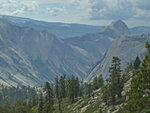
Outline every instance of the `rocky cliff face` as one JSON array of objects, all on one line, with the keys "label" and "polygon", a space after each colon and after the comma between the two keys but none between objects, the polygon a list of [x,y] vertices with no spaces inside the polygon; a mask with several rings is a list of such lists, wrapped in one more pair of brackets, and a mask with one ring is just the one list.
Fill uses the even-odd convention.
[{"label": "rocky cliff face", "polygon": [[[93,34],[86,34],[79,37],[75,37],[67,39],[63,39],[59,38],[54,35],[47,32],[46,30],[42,31],[36,30],[32,28],[28,27],[23,27],[17,26],[3,19],[0,19],[0,48],[1,46],[0,53],[1,51],[0,60],[0,68],[1,72],[0,76],[1,83],[9,86],[24,85],[36,86],[39,85],[45,81],[49,81],[53,82],[56,75],[62,75],[64,72],[68,76],[72,75],[72,74],[79,77],[79,79],[86,78],[86,76],[89,71],[90,67],[102,58],[107,50],[111,44],[116,38],[116,36],[124,35],[129,33],[128,27],[121,20],[113,22],[110,26],[105,27],[102,32]],[[109,28],[111,30],[109,33]],[[115,35],[112,35],[112,31],[113,33]]]},{"label": "rocky cliff face", "polygon": [[[45,81],[49,81],[53,82],[56,75],[60,75],[64,73],[68,76],[72,75],[72,74],[79,77],[79,79],[85,78],[85,76],[90,67],[100,58],[103,56],[106,50],[109,46],[113,40],[109,37],[105,35],[99,34],[89,34],[65,40],[56,37],[56,36],[45,31],[38,31],[32,28],[28,27],[19,27],[11,24],[2,19],[0,21],[0,45],[1,49],[0,50],[1,53],[0,58],[0,65],[1,75],[0,73],[1,80],[0,78],[2,84],[10,86],[25,85],[35,86],[40,85]],[[105,47],[104,45],[105,42]]]},{"label": "rocky cliff face", "polygon": [[93,80],[91,79],[95,76],[100,76],[98,75],[103,74],[104,78],[106,79],[109,75],[109,68],[111,65],[112,57],[114,56],[118,56],[121,60],[121,69],[123,70],[127,65],[135,61],[136,56],[140,56],[141,61],[146,53],[145,44],[146,42],[150,42],[150,36],[142,35],[125,35],[127,36],[122,36],[114,41],[108,50],[106,54],[102,60],[92,69],[88,75],[87,80],[88,81]]}]

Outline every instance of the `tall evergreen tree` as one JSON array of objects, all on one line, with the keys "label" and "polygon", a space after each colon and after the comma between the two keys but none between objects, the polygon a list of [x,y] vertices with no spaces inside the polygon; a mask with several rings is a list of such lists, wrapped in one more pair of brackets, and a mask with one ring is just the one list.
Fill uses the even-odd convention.
[{"label": "tall evergreen tree", "polygon": [[56,76],[55,81],[55,88],[56,98],[58,98],[58,87],[59,81],[58,80],[58,76]]},{"label": "tall evergreen tree", "polygon": [[134,64],[134,69],[138,69],[138,68],[141,63],[141,62],[138,56],[137,56],[135,61]]},{"label": "tall evergreen tree", "polygon": [[66,80],[65,79],[66,75],[64,73],[63,76],[60,77],[59,84],[62,91],[61,90],[62,96],[62,98],[65,98],[66,96]]},{"label": "tall evergreen tree", "polygon": [[132,79],[131,90],[129,95],[129,99],[127,103],[127,108],[129,112],[134,113],[149,113],[150,111],[150,44],[148,43],[146,43],[146,48],[148,52],[145,56],[144,60],[143,60],[142,64],[136,72],[134,78]]},{"label": "tall evergreen tree", "polygon": [[80,87],[79,90],[79,95],[81,98],[84,94],[84,87],[83,80],[82,80],[79,87]]},{"label": "tall evergreen tree", "polygon": [[46,101],[48,101],[52,106],[53,104],[53,100],[54,94],[53,96],[53,91],[52,87],[51,87],[49,82],[46,82],[45,85],[46,97]]},{"label": "tall evergreen tree", "polygon": [[65,76],[66,76],[64,73],[62,77],[61,75],[58,85],[58,99],[57,97],[58,101],[59,112],[62,113],[61,106],[62,98],[65,98],[66,96],[66,81]]},{"label": "tall evergreen tree", "polygon": [[88,88],[87,87],[88,93],[89,98],[90,97],[92,92],[92,86],[90,82],[87,86]]},{"label": "tall evergreen tree", "polygon": [[39,100],[38,113],[41,113],[43,109],[43,96],[42,92],[40,92],[39,99]]},{"label": "tall evergreen tree", "polygon": [[93,90],[95,90],[99,88],[98,77],[96,77],[98,76],[94,77],[93,84]]},{"label": "tall evergreen tree", "polygon": [[73,74],[72,76],[68,81],[69,85],[68,83],[69,87],[68,86],[69,93],[69,97],[71,101],[72,104],[74,101],[75,95],[74,91],[75,93],[75,86],[74,88],[75,83],[74,85],[75,81]]},{"label": "tall evergreen tree", "polygon": [[61,106],[61,104],[63,96],[63,90],[60,84],[59,83],[58,92],[58,105],[59,113],[62,113]]},{"label": "tall evergreen tree", "polygon": [[98,84],[99,88],[102,88],[104,85],[104,80],[102,74],[101,74],[98,79]]},{"label": "tall evergreen tree", "polygon": [[80,86],[78,77],[76,77],[74,81],[74,93],[75,97],[78,97],[79,95],[79,90]]},{"label": "tall evergreen tree", "polygon": [[116,95],[118,95],[119,98],[121,98],[121,94],[120,87],[121,82],[120,77],[121,79],[121,75],[120,72],[121,74],[120,63],[120,59],[119,58],[114,56],[112,59],[112,64],[110,68],[110,90],[111,96],[110,94],[111,98],[111,102],[114,103],[116,101],[116,97],[115,99]]},{"label": "tall evergreen tree", "polygon": [[46,102],[43,107],[42,113],[53,113],[53,106],[48,102]]}]

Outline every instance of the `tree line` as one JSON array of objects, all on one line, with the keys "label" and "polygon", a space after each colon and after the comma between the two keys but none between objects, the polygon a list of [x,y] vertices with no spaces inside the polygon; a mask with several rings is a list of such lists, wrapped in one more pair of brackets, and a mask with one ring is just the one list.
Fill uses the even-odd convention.
[{"label": "tree line", "polygon": [[[104,82],[103,75],[97,76],[92,80],[92,82],[87,83],[82,80],[79,80],[79,78],[73,75],[69,78],[64,74],[61,76],[56,76],[55,81],[53,84],[48,82],[45,82],[45,86],[38,89],[40,90],[35,92],[38,92],[31,95],[23,102],[22,100],[16,99],[18,101],[12,105],[11,104],[8,100],[9,100],[7,97],[5,104],[4,103],[1,107],[0,105],[0,111],[2,111],[2,113],[10,112],[11,113],[52,113],[58,108],[59,113],[62,113],[63,111],[62,101],[67,98],[69,99],[70,105],[75,102],[82,98],[86,95],[91,98],[93,90],[101,89],[102,91],[102,101],[106,103],[106,105],[110,106],[111,105],[116,105],[119,103],[127,103],[117,112],[120,113],[135,113],[140,112],[149,113],[150,109],[149,110],[150,102],[150,44],[146,43],[147,54],[145,56],[144,60],[141,62],[138,56],[136,57],[135,61],[131,64],[123,71],[121,69],[121,61],[118,56],[114,56],[112,59],[111,67],[110,65],[109,72],[110,76],[106,79],[106,82]],[[126,96],[130,97],[126,100],[126,99],[122,94],[123,89],[124,87],[124,83],[126,83],[131,77],[129,73],[132,72],[133,76],[132,75],[131,90],[124,96]],[[5,89],[3,89],[4,91],[4,95],[7,95]],[[14,91],[13,93],[9,94],[13,95]],[[23,92],[23,93],[27,93],[28,92]],[[23,95],[21,92],[20,95]],[[2,98],[1,94],[0,98]],[[25,100],[25,98],[24,99],[20,99]]]}]

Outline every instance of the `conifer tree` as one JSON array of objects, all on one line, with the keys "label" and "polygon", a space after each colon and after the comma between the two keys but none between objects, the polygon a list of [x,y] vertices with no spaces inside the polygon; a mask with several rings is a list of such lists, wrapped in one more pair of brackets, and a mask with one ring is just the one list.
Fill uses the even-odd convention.
[{"label": "conifer tree", "polygon": [[104,80],[102,74],[99,76],[98,83],[99,88],[102,88],[104,85]]},{"label": "conifer tree", "polygon": [[134,113],[141,113],[139,112],[145,113],[149,113],[150,111],[150,107],[149,109],[150,105],[150,44],[148,43],[146,43],[146,48],[148,52],[147,54],[146,54],[141,66],[139,68],[135,73],[135,75],[133,79],[132,78],[131,90],[129,95],[129,99],[127,103],[127,108],[129,112]]},{"label": "conifer tree", "polygon": [[110,87],[109,85],[110,91],[111,101],[113,104],[116,100],[116,96],[117,94],[120,99],[121,97],[121,92],[120,87],[121,79],[120,81],[121,76],[120,72],[121,74],[120,63],[120,59],[119,58],[114,56],[112,59],[112,64],[110,68]]},{"label": "conifer tree", "polygon": [[108,104],[109,102],[110,92],[109,88],[110,89],[109,87],[111,86],[108,84],[104,87],[103,91],[103,95],[102,98],[105,103]]},{"label": "conifer tree", "polygon": [[74,81],[74,88],[75,86],[74,90],[75,88],[74,93],[75,97],[78,97],[79,95],[79,90],[80,86],[78,77],[76,77],[76,79]]},{"label": "conifer tree", "polygon": [[40,92],[39,99],[39,100],[38,113],[41,113],[43,109],[43,96],[42,92]]},{"label": "conifer tree", "polygon": [[65,98],[66,96],[66,80],[65,79],[66,75],[64,73],[63,76],[60,77],[59,84],[59,88],[61,88],[62,98]]},{"label": "conifer tree", "polygon": [[59,83],[58,92],[58,101],[59,113],[62,113],[61,106],[61,104],[63,96],[63,90],[60,84]]},{"label": "conifer tree", "polygon": [[92,86],[90,82],[87,86],[88,88],[87,87],[88,91],[88,95],[90,98],[92,91]]},{"label": "conifer tree", "polygon": [[53,91],[52,87],[51,87],[49,82],[46,82],[45,85],[46,97],[46,101],[48,101],[52,106],[53,104],[53,99],[54,95],[53,97]]},{"label": "conifer tree", "polygon": [[43,107],[42,113],[53,113],[53,106],[48,102],[46,102]]},{"label": "conifer tree", "polygon": [[58,103],[59,107],[58,105],[59,109],[59,112],[62,113],[61,106],[62,98],[65,98],[66,96],[66,83],[65,76],[67,76],[63,74],[63,76],[61,76],[58,84]]},{"label": "conifer tree", "polygon": [[69,87],[68,86],[69,93],[69,97],[71,101],[72,104],[74,101],[75,95],[74,91],[75,93],[75,87],[74,86],[75,80],[73,74],[72,76],[68,81],[69,85],[68,83]]},{"label": "conifer tree", "polygon": [[134,64],[134,69],[138,69],[139,66],[141,62],[138,56],[137,56],[135,61]]},{"label": "conifer tree", "polygon": [[56,76],[55,81],[55,88],[56,98],[58,98],[58,76]]},{"label": "conifer tree", "polygon": [[95,90],[99,88],[98,77],[96,77],[98,76],[94,77],[93,84],[93,90]]},{"label": "conifer tree", "polygon": [[81,98],[84,94],[84,87],[83,80],[82,80],[79,87],[80,87],[79,90],[79,95]]}]

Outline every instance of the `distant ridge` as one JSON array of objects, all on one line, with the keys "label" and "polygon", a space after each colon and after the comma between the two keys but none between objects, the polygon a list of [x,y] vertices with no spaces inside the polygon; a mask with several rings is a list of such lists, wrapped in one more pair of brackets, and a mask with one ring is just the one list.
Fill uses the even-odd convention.
[{"label": "distant ridge", "polygon": [[7,20],[9,23],[22,27],[30,27],[35,29],[39,31],[43,30],[47,30],[46,31],[55,35],[59,38],[63,38],[64,39],[77,36],[83,35],[87,33],[96,33],[100,32],[103,27],[103,26],[86,25],[82,24],[67,23],[55,22],[50,22],[35,20],[28,18],[18,17],[14,16],[0,15],[0,18]]}]

